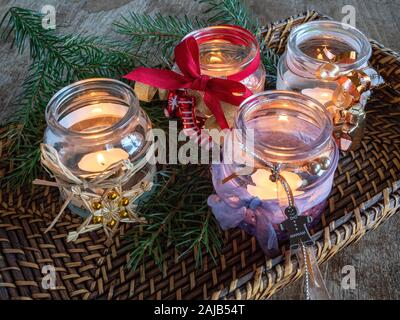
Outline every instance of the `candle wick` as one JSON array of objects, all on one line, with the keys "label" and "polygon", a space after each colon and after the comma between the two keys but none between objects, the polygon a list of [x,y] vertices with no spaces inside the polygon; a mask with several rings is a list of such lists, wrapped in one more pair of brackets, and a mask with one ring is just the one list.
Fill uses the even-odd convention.
[{"label": "candle wick", "polygon": [[107,165],[106,164],[106,162],[104,157],[100,152],[97,156],[98,163],[103,166]]}]

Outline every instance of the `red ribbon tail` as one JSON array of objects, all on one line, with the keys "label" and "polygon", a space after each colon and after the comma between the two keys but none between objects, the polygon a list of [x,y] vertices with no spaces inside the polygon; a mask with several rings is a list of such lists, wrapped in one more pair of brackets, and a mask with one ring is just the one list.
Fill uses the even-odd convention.
[{"label": "red ribbon tail", "polygon": [[175,60],[178,66],[180,71],[185,75],[191,78],[198,78],[200,75],[199,48],[196,39],[192,36],[190,36],[177,45],[174,51],[175,55]]},{"label": "red ribbon tail", "polygon": [[208,81],[208,87],[205,93],[204,100],[207,105],[214,115],[221,129],[229,128],[229,126],[224,115],[220,102],[222,101],[233,105],[238,106],[247,98],[253,94],[247,87],[240,83],[235,81],[230,80],[214,78]]},{"label": "red ribbon tail", "polygon": [[213,114],[215,116],[216,120],[219,125],[221,129],[225,129],[229,128],[229,126],[227,122],[223,111],[219,100],[214,97],[210,93],[206,91],[204,97],[204,101],[207,106]]}]

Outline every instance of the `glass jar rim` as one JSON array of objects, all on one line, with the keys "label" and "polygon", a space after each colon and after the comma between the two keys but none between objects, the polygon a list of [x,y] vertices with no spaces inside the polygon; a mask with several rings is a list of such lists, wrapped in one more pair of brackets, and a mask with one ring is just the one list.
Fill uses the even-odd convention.
[{"label": "glass jar rim", "polygon": [[[140,106],[139,107],[139,102],[132,88],[120,81],[108,78],[90,78],[74,82],[64,87],[55,93],[47,104],[45,112],[45,117],[47,125],[52,127],[53,130],[62,132],[66,135],[69,135],[85,137],[97,137],[109,135],[115,133],[115,131],[122,127],[136,115],[138,114]],[[112,85],[114,88],[123,92],[127,95],[127,112],[117,122],[110,126],[94,132],[83,132],[70,130],[61,124],[57,116],[58,109],[62,107],[62,105],[74,97],[84,92],[85,90],[94,89],[103,90],[108,88]],[[137,108],[130,107],[132,106],[137,106]]]},{"label": "glass jar rim", "polygon": [[259,44],[255,36],[251,32],[246,29],[233,25],[216,25],[195,30],[185,36],[182,41],[189,37],[193,36],[199,45],[206,42],[212,40],[224,39],[232,42],[234,39],[240,41],[250,47],[249,53],[242,59],[236,63],[232,63],[228,65],[217,64],[213,65],[207,65],[207,70],[212,71],[225,72],[230,71],[233,69],[243,69],[247,67],[256,57],[257,53],[260,49]]},{"label": "glass jar rim", "polygon": [[276,90],[271,90],[256,94],[244,100],[240,106],[235,118],[234,125],[234,129],[241,129],[241,137],[242,143],[248,139],[246,135],[246,117],[260,108],[267,106],[273,102],[286,101],[291,101],[293,106],[296,104],[301,105],[303,111],[308,109],[308,111],[319,117],[319,127],[321,131],[318,136],[313,139],[310,144],[302,147],[294,148],[287,148],[274,146],[258,141],[263,149],[263,153],[267,161],[278,163],[288,163],[304,161],[317,155],[321,152],[332,139],[333,124],[331,116],[324,106],[314,99],[310,97],[297,92]]},{"label": "glass jar rim", "polygon": [[322,33],[327,32],[323,35],[334,32],[354,38],[358,42],[359,50],[357,50],[358,55],[356,60],[352,63],[339,63],[337,64],[342,72],[348,72],[352,70],[359,69],[367,63],[372,54],[372,48],[368,39],[360,30],[350,25],[336,21],[323,20],[321,21],[313,21],[302,24],[294,28],[289,35],[288,44],[288,51],[292,52],[292,56],[314,65],[319,66],[325,64],[327,61],[320,60],[305,53],[299,46],[302,42],[302,37],[309,32],[314,30]]}]

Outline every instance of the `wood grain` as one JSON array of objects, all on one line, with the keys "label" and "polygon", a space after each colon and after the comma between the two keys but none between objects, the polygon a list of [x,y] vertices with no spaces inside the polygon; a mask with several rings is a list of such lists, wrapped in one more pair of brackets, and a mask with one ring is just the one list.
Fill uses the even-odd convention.
[{"label": "wood grain", "polygon": [[[321,267],[333,299],[400,299],[400,293],[400,242],[398,230],[400,225],[400,216],[397,215],[373,232],[367,235],[359,242],[353,245],[337,255]],[[72,32],[86,34],[106,34],[112,37],[117,37],[112,31],[112,22],[130,11],[153,13],[160,12],[173,15],[183,13],[194,16],[198,15],[201,11],[201,6],[196,2],[188,0],[138,0],[134,1],[120,0],[109,1],[105,0],[88,1],[80,0],[66,1],[0,0],[0,17],[4,14],[9,7],[18,6],[39,10],[44,4],[53,4],[57,11],[57,32]],[[315,9],[339,20],[344,16],[341,12],[343,5],[350,4],[356,8],[357,26],[370,37],[395,50],[400,50],[400,22],[397,15],[400,10],[400,1],[378,0],[329,1],[319,0],[308,1],[304,0],[252,0],[247,3],[259,16],[260,20],[266,24],[309,9]],[[28,55],[18,56],[15,50],[10,50],[9,44],[0,44],[0,123],[4,123],[14,111],[13,100],[19,91],[18,83],[22,82],[26,74],[29,61]],[[355,266],[356,273],[356,289],[345,290],[341,288],[342,268],[347,265]],[[299,299],[303,281],[301,280],[276,294],[272,299]]]}]

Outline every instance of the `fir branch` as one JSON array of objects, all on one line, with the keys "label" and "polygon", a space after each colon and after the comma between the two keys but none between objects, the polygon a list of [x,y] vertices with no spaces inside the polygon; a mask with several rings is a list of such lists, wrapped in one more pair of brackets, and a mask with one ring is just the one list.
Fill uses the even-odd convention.
[{"label": "fir branch", "polygon": [[[4,30],[1,35],[1,40],[6,40],[11,37],[14,32],[14,35],[11,47],[16,46],[20,54],[22,54],[26,47],[26,42],[29,42],[30,56],[34,58],[37,58],[42,50],[42,46],[46,46],[48,42],[54,41],[54,37],[52,37],[52,32],[49,30],[41,28],[41,30],[36,27],[41,24],[42,15],[28,10],[16,7],[11,7],[3,17],[0,23],[0,26],[4,27]],[[8,22],[5,26],[5,22],[8,18]]]},{"label": "fir branch", "polygon": [[277,72],[277,66],[279,59],[279,55],[272,49],[266,46],[264,40],[261,40],[260,49],[261,57],[261,61],[266,69],[266,73],[267,85],[273,89],[275,88],[274,84],[275,84]]},{"label": "fir branch", "polygon": [[2,180],[7,183],[11,183],[12,186],[23,185],[31,182],[33,176],[38,176],[42,172],[42,168],[38,165],[40,160],[40,150],[38,146],[35,148],[29,148],[25,151],[22,151],[20,156],[12,156],[6,160],[13,163],[13,170]]},{"label": "fir branch", "polygon": [[[35,151],[41,142],[45,125],[44,116],[45,107],[53,94],[64,86],[75,81],[92,77],[103,77],[118,78],[133,68],[135,64],[140,60],[140,56],[131,53],[118,43],[97,37],[91,36],[59,35],[53,30],[43,29],[41,21],[43,15],[27,9],[13,7],[6,13],[1,22],[0,27],[2,27],[1,39],[5,41],[12,37],[12,47],[16,47],[21,55],[28,46],[32,61],[27,77],[22,85],[22,92],[17,98],[13,105],[18,109],[9,122],[14,124],[6,135],[8,139],[7,153],[13,156],[14,165],[20,169],[2,179],[15,184],[31,181],[39,171],[34,168],[38,163],[38,158]],[[11,159],[2,161],[11,161]]]},{"label": "fir branch", "polygon": [[256,34],[260,30],[258,20],[250,11],[243,1],[237,0],[199,0],[199,3],[207,5],[207,8],[202,13],[206,15],[210,15],[208,22],[212,24],[229,24],[238,25],[243,27]]},{"label": "fir branch", "polygon": [[42,134],[44,130],[45,124],[43,112],[48,101],[58,87],[57,76],[46,59],[32,63],[28,71],[28,75],[22,85],[22,92],[17,98],[14,105],[18,107],[11,120],[12,124],[7,132],[0,136],[1,139],[7,138],[6,153],[10,156],[2,159],[2,162],[13,162],[14,170],[8,175],[2,178],[6,182],[11,182],[12,185],[27,183],[40,172],[39,159],[39,146],[42,139]]},{"label": "fir branch", "polygon": [[127,247],[131,252],[128,266],[135,270],[139,264],[144,262],[145,257],[153,259],[160,267],[165,258],[168,248],[175,247],[183,256],[194,249],[197,266],[201,264],[202,256],[204,252],[213,257],[214,253],[219,251],[221,244],[221,233],[214,217],[208,209],[207,198],[213,189],[208,166],[171,166],[162,173],[158,187],[150,199],[144,202],[139,208],[139,212],[148,220],[149,224],[134,228],[127,236],[129,243]]},{"label": "fir branch", "polygon": [[[177,230],[177,237],[181,239],[186,239],[177,244],[177,248],[183,250],[178,259],[188,254],[193,250],[197,266],[202,264],[203,250],[211,256],[214,262],[216,262],[213,253],[214,248],[219,251],[222,244],[221,241],[221,236],[220,229],[211,211],[206,202],[199,208],[197,212],[187,212],[184,219],[179,222],[183,225],[191,224],[194,226],[189,230]],[[203,213],[200,216],[199,213]]]},{"label": "fir branch", "polygon": [[129,36],[131,48],[140,53],[149,57],[153,57],[152,53],[161,50],[162,55],[157,58],[169,60],[172,55],[173,49],[180,40],[187,34],[194,30],[205,27],[207,24],[206,22],[197,18],[190,18],[184,14],[183,18],[171,16],[164,16],[160,14],[153,16],[146,14],[137,14],[131,11],[128,16],[122,16],[121,21],[113,22],[117,32],[124,35]]},{"label": "fir branch", "polygon": [[[43,15],[34,11],[17,7],[13,7],[4,16],[2,23],[8,18],[8,22],[1,36],[2,40],[6,40],[13,35],[12,47],[17,46],[18,52],[22,54],[26,48],[28,42],[30,50],[30,55],[33,60],[39,60],[44,56],[51,62],[54,67],[61,68],[65,68],[69,73],[72,69],[77,76],[84,76],[85,73],[96,72],[96,68],[105,69],[112,67],[108,74],[112,74],[116,71],[119,72],[124,65],[125,69],[132,66],[132,61],[141,58],[136,55],[131,54],[122,49],[118,43],[109,41],[103,38],[91,36],[61,35],[57,35],[54,30],[42,28],[42,19]],[[92,59],[97,64],[89,65],[85,65]]]}]

